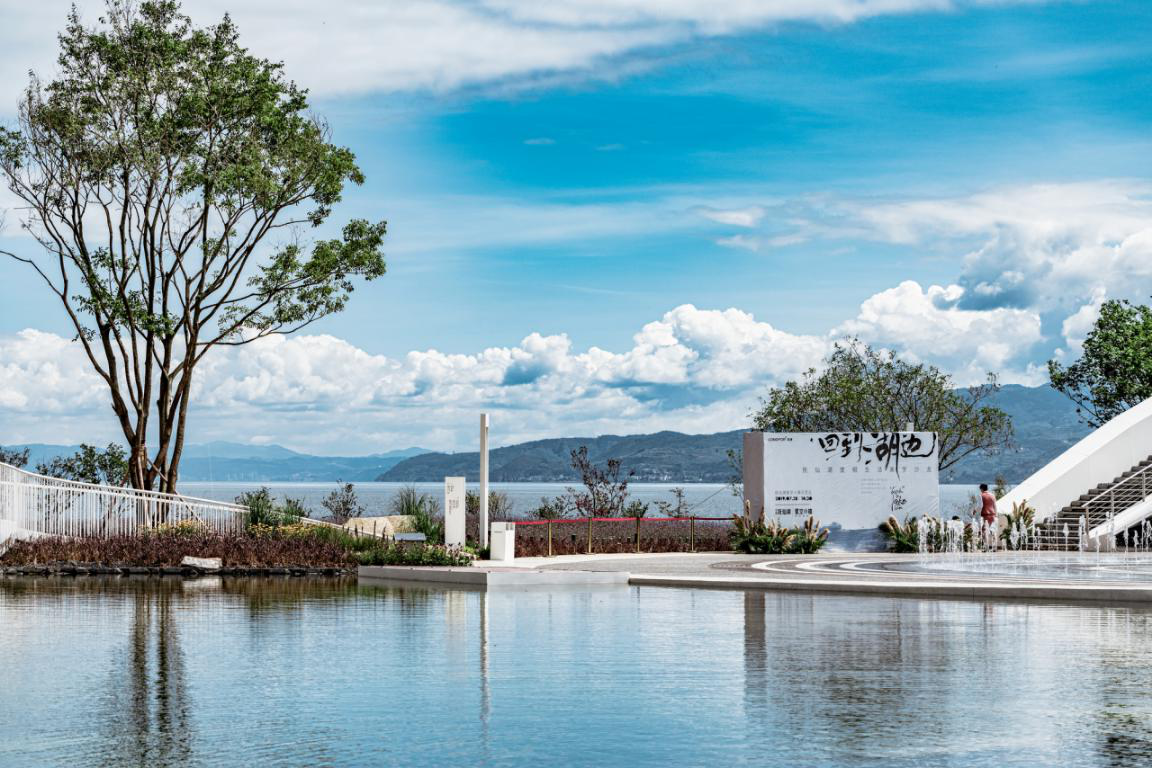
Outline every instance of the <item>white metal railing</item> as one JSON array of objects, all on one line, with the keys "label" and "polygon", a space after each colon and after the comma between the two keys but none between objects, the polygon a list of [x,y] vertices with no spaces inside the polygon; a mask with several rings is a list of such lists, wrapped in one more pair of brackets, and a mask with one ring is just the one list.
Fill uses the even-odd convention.
[{"label": "white metal railing", "polygon": [[1116,523],[1118,518],[1129,518],[1124,513],[1148,500],[1152,482],[1152,464],[1140,468],[1124,478],[1112,483],[1110,487],[1095,495],[1079,509],[1084,521],[1086,540],[1093,540],[1108,536],[1113,536],[1142,521],[1125,519],[1123,529],[1118,529]]},{"label": "white metal railing", "polygon": [[167,524],[197,522],[223,532],[234,532],[243,529],[247,509],[239,505],[178,495],[78,482],[43,476],[0,463],[0,518],[13,524],[19,529],[42,535],[86,537],[125,535]]}]

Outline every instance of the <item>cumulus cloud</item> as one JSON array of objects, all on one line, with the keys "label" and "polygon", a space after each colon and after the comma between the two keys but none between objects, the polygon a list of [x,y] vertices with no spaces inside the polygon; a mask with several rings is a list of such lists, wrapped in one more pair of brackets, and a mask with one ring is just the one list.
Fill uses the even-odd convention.
[{"label": "cumulus cloud", "polygon": [[1005,379],[1033,383],[1034,374],[1030,369],[1013,369],[1042,338],[1040,316],[1035,312],[1010,308],[972,310],[960,308],[966,290],[959,285],[922,287],[914,281],[905,281],[896,287],[874,295],[863,303],[857,316],[839,327],[837,331],[882,346],[899,350],[910,358],[930,361],[955,374],[961,383],[973,383],[982,379],[987,372],[999,372]]},{"label": "cumulus cloud", "polygon": [[[849,23],[877,15],[953,9],[997,0],[745,0],[718,3],[699,0],[567,0],[543,3],[533,0],[403,0],[379,4],[362,0],[334,0],[321,4],[299,0],[196,0],[185,3],[185,10],[201,25],[230,12],[239,24],[245,44],[261,55],[285,61],[287,72],[322,95],[405,90],[445,90],[503,80],[585,70],[632,53],[712,36],[736,33],[781,22]],[[55,33],[62,27],[71,3],[66,0],[50,0],[34,4],[5,0],[0,4],[6,23],[0,31],[0,58],[4,75],[0,99],[12,105],[29,67],[50,73],[55,51]],[[98,4],[81,4],[84,21],[95,22]]]},{"label": "cumulus cloud", "polygon": [[1142,292],[1152,287],[1152,186],[1142,182],[1104,180],[1087,182],[1032,185],[1002,188],[967,196],[859,206],[856,219],[872,231],[873,236],[898,244],[948,244],[966,247],[959,283],[967,288],[963,301],[968,308],[1027,307],[1046,312],[1071,309],[1091,300],[1100,291],[1125,295],[1134,289]]},{"label": "cumulus cloud", "polygon": [[[1152,186],[1146,182],[1109,179],[1068,183],[1006,186],[966,195],[895,200],[825,197],[778,202],[765,208],[750,201],[723,209],[728,219],[712,215],[709,219],[742,229],[717,241],[738,248],[753,243],[776,246],[812,242],[872,241],[904,249],[924,250],[958,262],[954,300],[937,293],[928,298],[936,304],[952,302],[955,310],[988,311],[979,317],[1016,320],[1024,315],[996,310],[1021,310],[1059,328],[1063,322],[1064,344],[1075,351],[1095,316],[1093,309],[1104,295],[1141,300],[1152,294]],[[738,215],[739,211],[764,211],[756,220]],[[944,316],[956,321],[965,316],[959,312]]]},{"label": "cumulus cloud", "polygon": [[1069,353],[1078,354],[1082,351],[1083,344],[1094,325],[1100,314],[1101,307],[1107,297],[1107,292],[1101,287],[1097,287],[1093,292],[1091,299],[1062,321],[1061,327],[1062,333],[1067,345],[1067,349],[1057,350],[1058,357],[1066,357]]},{"label": "cumulus cloud", "polygon": [[[1027,379],[1031,372],[1011,369],[1015,354],[1040,340],[1038,317],[1016,309],[968,310],[957,306],[965,290],[958,286],[922,286],[910,281],[865,300],[855,317],[824,335],[792,334],[739,309],[712,310],[684,304],[641,327],[627,350],[575,349],[567,335],[530,333],[518,344],[459,355],[420,349],[399,357],[372,354],[328,334],[274,337],[240,348],[223,349],[205,359],[195,383],[193,441],[254,438],[319,452],[368,452],[413,444],[449,449],[469,447],[475,412],[486,408],[498,414],[502,443],[562,435],[647,432],[662,429],[709,432],[741,426],[763,388],[798,377],[821,362],[836,339],[847,333],[956,372],[961,383],[982,378],[986,370],[1004,370],[1009,380]],[[101,382],[87,370],[80,347],[65,338],[32,329],[0,340],[0,429],[6,442],[116,439]]]}]

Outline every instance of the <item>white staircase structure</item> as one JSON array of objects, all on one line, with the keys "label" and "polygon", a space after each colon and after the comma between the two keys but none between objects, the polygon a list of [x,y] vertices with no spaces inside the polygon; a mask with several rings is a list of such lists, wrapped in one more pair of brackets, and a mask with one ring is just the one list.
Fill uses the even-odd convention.
[{"label": "white staircase structure", "polygon": [[1114,537],[1152,515],[1152,398],[1117,416],[1081,440],[1014,488],[996,504],[1000,514],[1010,513],[1014,505],[1025,501],[1035,509],[1035,522],[1039,524],[1048,549],[1076,549],[1099,544],[1110,549]]},{"label": "white staircase structure", "polygon": [[178,495],[63,480],[32,473],[0,462],[0,549],[11,539],[25,539],[46,536],[87,537],[126,535],[160,526],[189,522],[197,522],[221,531],[230,532],[242,530],[247,510],[239,505]]}]

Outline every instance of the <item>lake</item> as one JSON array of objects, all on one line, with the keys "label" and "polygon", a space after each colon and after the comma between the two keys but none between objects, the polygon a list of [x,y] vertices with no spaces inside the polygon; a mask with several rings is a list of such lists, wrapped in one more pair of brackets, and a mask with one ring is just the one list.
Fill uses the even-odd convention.
[{"label": "lake", "polygon": [[632,587],[494,593],[359,585],[353,580],[0,578],[0,766],[36,766],[624,766],[628,768],[754,765],[818,768],[960,766],[978,768],[1148,765],[1152,755],[1152,617],[1145,608],[975,602]]},{"label": "lake", "polygon": [[[702,516],[725,516],[740,512],[740,503],[725,484],[676,484],[635,483],[628,485],[631,497],[650,504],[658,500],[673,502],[672,488],[683,487],[691,514]],[[180,485],[181,492],[191,496],[231,502],[241,493],[267,486],[279,500],[288,497],[299,499],[317,515],[325,514],[320,502],[336,487],[336,483],[234,483],[187,482]],[[399,489],[409,485],[442,499],[443,483],[403,483],[361,482],[354,485],[368,516],[388,514],[389,502]],[[553,497],[563,493],[570,483],[491,483],[491,489],[507,494],[513,504],[513,511],[516,516],[528,516],[540,503],[541,497]],[[969,509],[968,497],[977,491],[976,486],[958,485],[941,485],[941,511],[950,516]],[[653,505],[649,513],[654,515],[658,512]],[[474,490],[478,484],[472,483],[468,486]]]}]

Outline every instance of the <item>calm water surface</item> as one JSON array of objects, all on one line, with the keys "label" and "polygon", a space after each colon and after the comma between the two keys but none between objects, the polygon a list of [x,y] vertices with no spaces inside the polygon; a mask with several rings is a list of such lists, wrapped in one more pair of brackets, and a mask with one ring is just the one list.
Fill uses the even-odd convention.
[{"label": "calm water surface", "polygon": [[467,766],[476,765],[671,766],[1136,766],[1152,762],[1152,612],[1143,609],[1083,607],[642,588],[506,593],[359,586],[353,581],[0,579],[0,766]]},{"label": "calm water surface", "polygon": [[[678,487],[684,488],[686,503],[694,514],[701,516],[725,516],[740,512],[740,502],[724,484],[631,483],[629,487],[630,497],[653,505],[649,514],[659,513],[653,503],[659,501],[673,502],[672,489]],[[236,483],[187,482],[180,485],[181,492],[191,496],[231,502],[241,493],[267,486],[278,499],[289,497],[300,500],[316,514],[325,514],[320,502],[337,487],[337,483],[286,482]],[[389,514],[389,502],[401,488],[410,485],[437,498],[443,497],[443,483],[357,482],[355,486],[358,496],[370,515]],[[573,483],[493,483],[490,488],[507,494],[513,505],[513,514],[526,517],[539,506],[542,497],[551,498],[563,493]],[[977,491],[975,486],[957,485],[941,485],[941,511],[949,516],[969,511],[972,506],[969,496]],[[470,483],[469,488],[475,491],[477,484]]]}]

